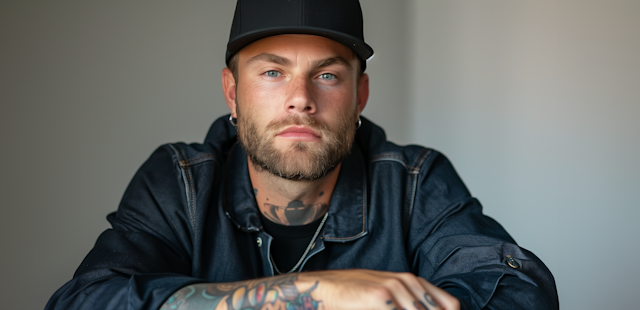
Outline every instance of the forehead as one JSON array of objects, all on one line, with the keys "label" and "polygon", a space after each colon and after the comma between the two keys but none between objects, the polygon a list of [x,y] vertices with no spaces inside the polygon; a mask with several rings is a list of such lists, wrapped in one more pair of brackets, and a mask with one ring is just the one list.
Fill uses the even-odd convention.
[{"label": "forehead", "polygon": [[357,58],[352,50],[339,42],[320,36],[301,34],[286,34],[267,37],[249,44],[238,52],[239,60],[241,63],[246,61],[252,57],[263,53],[267,53],[277,55],[289,59],[293,62],[310,60],[311,61],[332,57],[341,57],[349,61],[357,61]]}]

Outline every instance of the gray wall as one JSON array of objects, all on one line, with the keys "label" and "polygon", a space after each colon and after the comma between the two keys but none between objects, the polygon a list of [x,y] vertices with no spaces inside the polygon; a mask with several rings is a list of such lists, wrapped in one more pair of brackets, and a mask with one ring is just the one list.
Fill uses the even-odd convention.
[{"label": "gray wall", "polygon": [[[640,1],[479,1],[363,0],[365,35],[377,53],[368,70],[371,77],[371,98],[364,114],[385,128],[391,140],[401,143],[417,143],[437,148],[449,156],[473,193],[483,202],[487,213],[501,222],[520,244],[539,255],[556,276],[562,309],[636,308],[634,294],[640,293],[640,269],[636,261],[640,255],[637,198],[639,165],[635,162],[639,152],[640,80]],[[109,226],[103,216],[114,210],[133,173],[158,144],[173,141],[201,141],[214,118],[228,112],[221,95],[219,78],[234,1],[104,1],[1,1],[0,6],[0,171],[0,198],[1,267],[0,294],[6,308],[41,309],[50,295],[70,277],[101,231]]]},{"label": "gray wall", "polygon": [[640,1],[497,1],[427,1],[413,0],[412,15],[411,75],[411,140],[440,149],[448,155],[472,192],[483,204],[487,213],[503,224],[520,245],[533,251],[545,262],[555,275],[563,309],[639,309],[635,296],[640,292],[640,211],[637,193],[640,189],[640,37]]}]

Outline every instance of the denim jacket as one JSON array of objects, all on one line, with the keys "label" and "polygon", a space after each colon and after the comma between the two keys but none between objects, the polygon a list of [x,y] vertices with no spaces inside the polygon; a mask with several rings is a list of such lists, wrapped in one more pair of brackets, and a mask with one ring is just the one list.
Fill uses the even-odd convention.
[{"label": "denim jacket", "polygon": [[[482,214],[481,204],[472,197],[448,160],[436,151],[418,146],[398,146],[387,141],[383,129],[363,118],[350,154],[343,162],[331,200],[326,222],[306,260],[323,251],[324,260],[314,266],[303,265],[302,270],[359,268],[413,273],[446,290],[460,300],[462,309],[559,309],[554,278],[544,264],[532,253],[520,247],[497,222]],[[126,191],[117,211],[107,217],[113,228],[103,232],[70,281],[58,290],[48,302],[46,309],[157,309],[176,290],[193,283],[239,281],[274,275],[269,258],[270,236],[263,230],[249,176],[246,153],[236,142],[236,130],[223,116],[213,124],[203,144],[167,144],[157,149],[137,172]]]}]

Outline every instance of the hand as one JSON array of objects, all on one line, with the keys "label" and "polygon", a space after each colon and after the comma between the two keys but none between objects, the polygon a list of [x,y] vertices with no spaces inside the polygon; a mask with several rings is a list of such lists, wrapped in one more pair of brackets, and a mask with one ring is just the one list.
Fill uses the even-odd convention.
[{"label": "hand", "polygon": [[334,270],[314,272],[304,272],[299,274],[296,284],[299,291],[304,291],[311,287],[315,287],[309,294],[317,302],[320,309],[403,309],[412,310],[416,309],[441,310],[460,310],[459,302],[456,298],[422,278],[409,273],[403,273],[376,271],[371,270],[358,269],[354,270]]}]

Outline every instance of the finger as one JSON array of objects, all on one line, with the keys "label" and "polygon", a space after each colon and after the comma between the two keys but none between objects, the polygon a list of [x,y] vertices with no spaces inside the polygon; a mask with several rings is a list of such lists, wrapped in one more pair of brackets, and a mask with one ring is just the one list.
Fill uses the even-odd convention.
[{"label": "finger", "polygon": [[460,304],[459,300],[444,290],[432,284],[423,278],[419,277],[417,278],[423,286],[427,294],[425,297],[427,304],[434,303],[442,309],[445,310],[460,310]]},{"label": "finger", "polygon": [[392,299],[398,310],[405,309],[425,309],[420,299],[416,298],[416,296],[409,287],[407,283],[400,277],[396,276],[397,277],[390,277],[386,279],[382,282],[384,289],[390,293]]},{"label": "finger", "polygon": [[442,310],[436,303],[426,290],[424,286],[420,280],[421,278],[411,273],[396,273],[397,276],[402,279],[408,289],[412,294],[414,299],[415,299],[413,307],[415,309],[438,310]]},{"label": "finger", "polygon": [[[411,273],[405,272],[401,273],[395,272],[378,271],[370,270],[365,270],[365,272],[377,278],[383,277],[387,279],[384,283],[386,283],[386,287],[390,288],[394,294],[393,299],[393,303],[400,309],[409,309],[442,310],[431,297],[427,292],[419,279],[421,278]],[[399,288],[396,280],[399,280],[406,291]]]},{"label": "finger", "polygon": [[398,273],[394,272],[371,270],[364,269],[359,271],[362,275],[366,275],[366,279],[372,283],[377,284],[372,289],[371,293],[379,298],[369,300],[375,303],[371,308],[377,308],[381,306],[380,302],[383,301],[386,305],[385,309],[395,310],[410,309],[415,309],[414,303],[416,299],[413,293],[409,289],[407,285],[399,275]]}]

